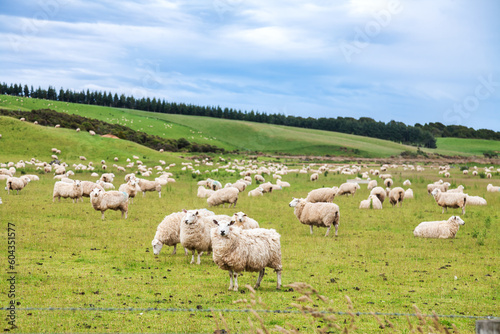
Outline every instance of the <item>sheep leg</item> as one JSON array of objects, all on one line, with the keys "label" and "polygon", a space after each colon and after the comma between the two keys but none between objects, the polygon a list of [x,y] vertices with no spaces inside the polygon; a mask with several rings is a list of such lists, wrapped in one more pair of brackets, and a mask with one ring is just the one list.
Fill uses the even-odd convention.
[{"label": "sheep leg", "polygon": [[176,253],[176,245],[178,244],[174,244],[174,246],[172,247],[174,247],[172,255],[175,255]]},{"label": "sheep leg", "polygon": [[462,209],[462,215],[466,214],[465,213],[465,206],[463,206]]},{"label": "sheep leg", "polygon": [[339,225],[337,223],[335,226],[335,235],[337,238],[338,234],[338,229]]},{"label": "sheep leg", "polygon": [[159,198],[161,198],[161,191],[159,191]]},{"label": "sheep leg", "polygon": [[188,249],[186,248],[184,248],[185,254],[185,256],[188,256]]},{"label": "sheep leg", "polygon": [[280,290],[281,288],[281,270],[279,271],[277,271],[277,290]]},{"label": "sheep leg", "polygon": [[326,238],[328,236],[331,228],[331,225],[330,225],[327,230],[325,236]]},{"label": "sheep leg", "polygon": [[145,191],[141,192],[143,193],[143,197],[145,197]]},{"label": "sheep leg", "polygon": [[234,280],[234,284],[233,291],[238,291],[238,284],[237,280],[238,274],[239,273],[233,272]]},{"label": "sheep leg", "polygon": [[101,214],[101,219],[104,220],[104,211],[101,211],[102,215]]},{"label": "sheep leg", "polygon": [[194,262],[194,258],[195,250],[192,250],[192,258],[190,264],[193,264]]},{"label": "sheep leg", "polygon": [[233,288],[233,273],[230,269],[229,271],[230,283],[228,290],[232,290]]},{"label": "sheep leg", "polygon": [[259,275],[255,286],[253,287],[256,289],[260,287],[260,284],[264,276],[265,272],[265,268],[263,268],[259,273]]},{"label": "sheep leg", "polygon": [[201,254],[198,250],[197,264],[200,265],[201,264],[201,260],[200,257],[203,253],[202,251]]},{"label": "sheep leg", "polygon": [[312,236],[313,232],[313,227],[314,226],[310,225],[310,233]]}]

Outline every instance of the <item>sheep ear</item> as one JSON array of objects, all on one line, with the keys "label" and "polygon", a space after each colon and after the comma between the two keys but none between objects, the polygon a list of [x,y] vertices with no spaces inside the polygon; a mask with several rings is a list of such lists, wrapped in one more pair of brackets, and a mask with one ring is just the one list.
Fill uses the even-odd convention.
[{"label": "sheep ear", "polygon": [[247,217],[247,214],[242,215],[245,217]]},{"label": "sheep ear", "polygon": [[216,224],[218,227],[219,225],[219,224],[214,218],[213,223]]},{"label": "sheep ear", "polygon": [[232,225],[236,223],[234,222],[236,221],[232,220],[231,221],[228,225],[228,226],[232,226]]},{"label": "sheep ear", "polygon": [[197,210],[195,214],[197,217],[199,213]]},{"label": "sheep ear", "polygon": [[186,209],[182,209],[183,212],[186,213],[187,213],[187,210]]}]

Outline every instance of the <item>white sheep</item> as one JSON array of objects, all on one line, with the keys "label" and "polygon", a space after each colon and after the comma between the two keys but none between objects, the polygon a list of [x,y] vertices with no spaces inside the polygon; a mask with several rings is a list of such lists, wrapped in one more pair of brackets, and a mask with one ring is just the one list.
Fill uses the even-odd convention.
[{"label": "white sheep", "polygon": [[500,186],[493,186],[492,184],[488,184],[487,187],[487,191],[490,192],[500,192]]},{"label": "white sheep", "polygon": [[393,181],[391,178],[388,178],[384,179],[384,184],[386,188],[391,188],[394,182]]},{"label": "white sheep", "polygon": [[402,203],[404,199],[405,194],[405,190],[403,188],[399,187],[394,187],[396,188],[391,189],[389,193],[389,200],[393,207],[397,205],[398,206],[402,206]]},{"label": "white sheep", "polygon": [[322,227],[327,227],[327,231],[325,237],[329,234],[332,225],[335,225],[335,236],[338,236],[338,231],[340,214],[338,205],[331,203],[309,203],[304,199],[294,198],[289,204],[290,207],[294,207],[294,213],[301,223],[310,226],[310,233],[313,234],[313,226]]},{"label": "white sheep", "polygon": [[133,200],[137,194],[137,193],[141,191],[141,190],[137,183],[137,181],[134,177],[134,179],[131,179],[126,183],[120,185],[118,191],[127,193],[131,202],[131,204],[133,204]]},{"label": "white sheep", "polygon": [[6,185],[5,189],[9,192],[7,193],[10,194],[10,190],[15,190],[17,195],[18,193],[19,195],[19,191],[23,189],[31,180],[27,178],[8,177],[6,181]]},{"label": "white sheep", "polygon": [[383,204],[387,195],[386,191],[381,187],[376,187],[371,190],[370,195],[374,195],[377,196],[381,203]]},{"label": "white sheep", "polygon": [[91,130],[89,130],[89,134],[92,136],[96,135],[95,131]]},{"label": "white sheep", "polygon": [[40,180],[38,176],[36,175],[31,174],[27,174],[20,177],[22,178],[26,178],[26,177],[30,179],[30,181],[38,181]]},{"label": "white sheep", "polygon": [[228,222],[213,220],[217,227],[211,230],[211,236],[213,252],[213,260],[221,269],[229,271],[230,281],[229,290],[238,291],[238,274],[244,271],[253,272],[260,272],[254,288],[258,288],[264,276],[266,267],[274,269],[277,274],[277,289],[281,289],[281,278],[282,268],[281,255],[280,234],[273,229],[264,229],[260,228],[256,229],[243,230],[235,226],[233,221]]},{"label": "white sheep", "polygon": [[266,183],[264,182],[266,182],[263,176],[259,174],[255,174],[257,175],[254,175],[254,178],[256,182]]},{"label": "white sheep", "polygon": [[370,180],[368,183],[367,188],[368,190],[372,190],[373,188],[377,187],[377,180]]},{"label": "white sheep", "polygon": [[234,219],[236,223],[235,226],[239,227],[242,229],[249,229],[258,228],[260,227],[257,221],[247,216],[244,212],[238,212],[233,215],[233,219]]},{"label": "white sheep", "polygon": [[246,188],[246,183],[239,181],[236,182],[232,184],[231,183],[231,187],[233,187],[239,190],[239,192],[243,192]]},{"label": "white sheep", "polygon": [[442,192],[447,192],[450,185],[450,183],[446,182],[444,183],[438,183],[428,184],[427,187],[428,194],[431,194],[434,189],[438,189]]},{"label": "white sheep", "polygon": [[312,175],[311,173],[310,180],[311,181],[317,181],[318,179],[318,173],[313,173]]},{"label": "white sheep", "polygon": [[462,208],[462,214],[465,214],[465,209],[467,202],[467,194],[459,193],[448,193],[442,192],[438,189],[434,189],[431,193],[436,201],[438,205],[442,207],[442,213],[444,213],[445,209],[447,210],[448,207],[453,208]]},{"label": "white sheep", "polygon": [[200,185],[198,188],[197,197],[202,198],[206,198],[211,196],[215,191],[210,189],[205,188],[204,186]]},{"label": "white sheep", "polygon": [[458,216],[451,216],[448,220],[444,221],[436,221],[422,222],[415,228],[413,233],[415,237],[432,238],[454,238],[459,229],[459,225],[463,225],[466,223]]},{"label": "white sheep", "polygon": [[96,184],[99,184],[103,189],[108,190],[115,189],[115,186],[111,183],[100,180],[98,180],[97,179]]},{"label": "white sheep", "polygon": [[238,199],[239,190],[235,188],[231,187],[227,188],[223,188],[216,191],[211,195],[207,198],[207,202],[209,206],[209,207],[216,206],[222,204],[224,208],[225,203],[229,203],[230,208],[232,204],[234,208],[236,204]]},{"label": "white sheep", "polygon": [[103,173],[101,176],[100,180],[105,182],[112,183],[114,181],[114,177],[115,177],[114,173]]},{"label": "white sheep", "polygon": [[[153,240],[152,241],[153,251],[154,255],[158,255],[162,249],[163,245],[172,246],[174,247],[172,255],[176,254],[176,247],[179,242],[180,244],[180,230],[181,222],[187,211],[183,209],[183,211],[178,212],[165,216],[161,223],[158,226]],[[204,209],[199,209],[198,212],[200,216],[207,216],[214,215],[214,212]],[[185,248],[185,255],[189,254],[187,248]]]},{"label": "white sheep", "polygon": [[359,209],[382,209],[382,204],[376,195],[369,195],[368,199],[364,200],[363,199],[360,203]]},{"label": "white sheep", "polygon": [[407,179],[407,181],[406,179],[403,183],[404,186],[410,186],[411,185],[411,181]]},{"label": "white sheep", "polygon": [[276,184],[282,188],[289,187],[290,187],[290,183],[285,181],[280,180],[282,179],[277,179]]},{"label": "white sheep", "polygon": [[463,185],[459,185],[456,189],[449,189],[448,188],[447,193],[463,193],[464,187]]},{"label": "white sheep", "polygon": [[104,212],[109,209],[114,210],[121,210],[121,217],[127,219],[128,215],[128,194],[124,192],[116,191],[109,191],[107,192],[101,189],[97,188],[91,192],[90,197],[91,202],[93,207],[96,211],[101,211],[101,219],[104,220]]},{"label": "white sheep", "polygon": [[197,260],[197,264],[201,263],[200,257],[203,253],[212,251],[212,246],[210,234],[210,229],[216,226],[213,222],[214,218],[218,221],[225,220],[230,221],[231,217],[224,215],[214,215],[204,216],[197,210],[187,210],[181,221],[180,228],[180,241],[184,248],[192,251],[191,265],[194,263],[195,252],[198,252]]},{"label": "white sheep", "polygon": [[408,188],[405,192],[404,198],[407,199],[414,198],[413,190],[410,188]]},{"label": "white sheep", "polygon": [[333,202],[334,199],[339,189],[338,187],[334,187],[330,188],[328,187],[324,187],[326,188],[322,188],[311,190],[308,194],[306,198],[306,201],[313,203],[320,202]]},{"label": "white sheep", "polygon": [[263,196],[263,188],[259,186],[259,187],[256,188],[248,192],[248,196]]},{"label": "white sheep", "polygon": [[348,182],[340,185],[340,186],[338,189],[337,196],[346,195],[351,195],[354,197],[355,194],[357,189],[360,189],[360,187],[358,183],[354,183]]},{"label": "white sheep", "polygon": [[82,193],[82,200],[83,202],[83,197],[90,197],[90,193],[95,189],[98,188],[104,190],[104,188],[100,185],[96,183],[89,181],[81,181]]},{"label": "white sheep", "polygon": [[57,198],[60,203],[61,198],[71,198],[74,203],[79,201],[83,195],[83,189],[81,186],[81,181],[77,180],[72,183],[68,183],[59,181],[54,184],[53,195],[53,202],[55,202],[55,198]]},{"label": "white sheep", "polygon": [[273,184],[270,182],[265,182],[267,183],[260,184],[260,186],[263,190],[263,193],[268,193],[269,191],[269,193],[273,191]]},{"label": "white sheep", "polygon": [[483,198],[479,196],[467,196],[467,205],[480,206],[482,206],[487,205],[487,201]]},{"label": "white sheep", "polygon": [[155,181],[150,181],[145,179],[137,178],[138,183],[137,183],[139,187],[141,192],[143,193],[143,197],[144,197],[146,192],[149,191],[157,191],[159,195],[159,198],[161,198],[161,186],[159,182]]}]

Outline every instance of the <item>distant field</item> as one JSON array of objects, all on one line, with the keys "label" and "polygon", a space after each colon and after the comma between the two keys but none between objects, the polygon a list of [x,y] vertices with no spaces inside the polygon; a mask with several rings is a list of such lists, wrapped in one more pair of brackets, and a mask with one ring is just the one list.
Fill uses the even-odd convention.
[{"label": "distant field", "polygon": [[470,155],[483,156],[483,152],[493,151],[500,152],[500,141],[477,139],[448,138],[447,138],[438,138],[437,141],[438,150],[441,154],[458,155]]}]

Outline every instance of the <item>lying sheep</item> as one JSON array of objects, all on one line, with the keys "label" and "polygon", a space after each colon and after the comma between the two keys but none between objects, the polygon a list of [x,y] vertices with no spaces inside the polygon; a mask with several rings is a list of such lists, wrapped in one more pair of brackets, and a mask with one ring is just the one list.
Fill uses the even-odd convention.
[{"label": "lying sheep", "polygon": [[254,179],[257,183],[261,182],[259,183],[264,183],[265,181],[264,177],[262,175],[258,174],[256,174],[255,176],[254,174]]},{"label": "lying sheep", "polygon": [[277,179],[277,180],[276,184],[282,188],[289,187],[290,187],[290,183],[285,181],[280,180],[282,179]]},{"label": "lying sheep", "polygon": [[338,236],[339,219],[340,217],[338,204],[330,203],[309,203],[304,199],[294,198],[289,204],[290,207],[294,207],[294,213],[300,222],[306,225],[310,225],[310,233],[313,234],[313,226],[322,227],[328,227],[325,237],[329,234],[332,225],[335,225],[335,236]]},{"label": "lying sheep", "polygon": [[38,176],[36,175],[31,174],[27,174],[20,177],[23,178],[29,178],[31,182],[32,181],[38,181],[40,180]]},{"label": "lying sheep", "polygon": [[447,193],[463,193],[464,187],[463,185],[459,185],[456,189],[449,189],[448,188]]},{"label": "lying sheep", "polygon": [[362,200],[360,203],[359,209],[382,209],[382,204],[376,195],[370,195],[367,200]]},{"label": "lying sheep", "polygon": [[446,212],[448,207],[453,208],[462,208],[462,214],[465,214],[465,209],[467,202],[467,194],[459,193],[448,193],[442,192],[438,189],[434,189],[431,193],[439,206],[443,207],[442,213]]},{"label": "lying sheep", "polygon": [[327,188],[322,188],[311,190],[308,194],[305,200],[308,202],[312,203],[321,202],[326,202],[331,203],[334,199],[339,189],[340,188],[334,186],[334,187],[330,188],[326,187]]},{"label": "lying sheep", "polygon": [[480,206],[482,206],[487,205],[487,201],[483,198],[479,196],[467,196],[467,205]]},{"label": "lying sheep", "polygon": [[404,186],[410,186],[411,185],[411,181],[407,179],[407,181],[406,179],[403,183]]},{"label": "lying sheep", "polygon": [[9,192],[7,193],[10,194],[10,190],[15,190],[17,195],[18,193],[19,195],[19,191],[23,189],[31,180],[32,179],[26,178],[8,177],[6,180],[6,185],[5,189]]},{"label": "lying sheep", "polygon": [[93,207],[96,211],[101,211],[102,214],[101,219],[104,220],[104,212],[109,209],[117,211],[117,210],[121,210],[121,217],[127,219],[128,215],[128,194],[124,192],[116,191],[109,191],[107,192],[101,189],[97,188],[91,192],[90,197],[91,203]]},{"label": "lying sheep", "polygon": [[[162,249],[163,245],[172,246],[174,247],[172,255],[176,254],[176,247],[179,242],[180,244],[180,230],[181,222],[187,211],[183,210],[166,216],[158,226],[153,240],[152,241],[153,251],[154,255],[158,255]],[[214,215],[214,212],[204,209],[196,210],[200,216],[210,216]],[[185,255],[188,255],[188,251],[185,247]]]},{"label": "lying sheep", "polygon": [[266,267],[274,269],[277,274],[277,289],[281,289],[281,278],[282,268],[281,255],[280,234],[273,229],[264,229],[260,228],[256,229],[243,230],[235,226],[235,221],[223,222],[214,219],[214,224],[218,227],[211,229],[211,236],[213,252],[213,260],[221,269],[229,271],[230,281],[229,290],[238,291],[238,274],[244,271],[253,272],[260,272],[254,288],[258,288],[264,276]]},{"label": "lying sheep", "polygon": [[55,198],[58,198],[59,203],[62,198],[71,198],[74,203],[81,199],[83,195],[83,189],[81,186],[81,181],[77,180],[72,183],[68,183],[59,181],[54,184],[53,195],[53,202],[55,202]]},{"label": "lying sheep", "polygon": [[248,196],[263,196],[263,188],[261,188],[260,186],[248,192]]},{"label": "lying sheep", "polygon": [[454,238],[459,229],[459,225],[463,225],[466,223],[458,216],[451,216],[448,220],[444,221],[438,221],[422,222],[415,228],[413,233],[415,237],[432,238]]},{"label": "lying sheep", "polygon": [[375,180],[370,180],[368,183],[367,188],[368,190],[372,190],[373,188],[377,187],[377,181]]},{"label": "lying sheep", "polygon": [[200,257],[203,253],[212,251],[212,246],[210,234],[210,230],[216,226],[213,222],[214,218],[219,221],[224,220],[230,221],[231,217],[224,215],[214,215],[204,216],[197,210],[187,210],[181,221],[180,228],[180,241],[184,248],[186,248],[192,252],[192,258],[190,263],[193,264],[195,252],[198,252],[197,261],[198,266],[201,262]]},{"label": "lying sheep", "polygon": [[398,206],[402,206],[402,203],[404,199],[405,194],[405,190],[403,188],[399,187],[394,187],[396,188],[391,189],[389,193],[389,200],[393,207],[397,205]]},{"label": "lying sheep", "polygon": [[210,189],[205,188],[204,186],[200,185],[198,188],[197,197],[202,198],[206,198],[211,196],[215,191]]},{"label": "lying sheep", "polygon": [[238,212],[233,215],[233,219],[234,219],[236,223],[235,226],[239,227],[242,229],[249,229],[258,228],[260,227],[257,221],[247,216],[244,212]]},{"label": "lying sheep", "polygon": [[137,194],[137,193],[141,191],[141,190],[137,183],[137,179],[133,178],[134,179],[131,179],[126,183],[120,185],[118,191],[127,193],[129,197],[131,204],[133,204],[133,200]]},{"label": "lying sheep", "polygon": [[381,203],[383,204],[387,195],[386,191],[381,187],[376,187],[371,190],[370,195],[374,195],[377,196]]},{"label": "lying sheep", "polygon": [[239,190],[235,188],[231,187],[227,188],[223,188],[216,191],[206,199],[209,207],[221,205],[222,204],[224,208],[225,203],[229,203],[230,208],[232,204],[234,208],[236,204],[238,199]]},{"label": "lying sheep", "polygon": [[357,189],[360,189],[360,187],[358,183],[352,183],[348,182],[340,185],[340,186],[338,189],[337,194],[338,196],[345,195],[351,195],[354,197],[355,194]]},{"label": "lying sheep", "polygon": [[102,188],[106,190],[110,190],[115,189],[115,186],[111,183],[100,180],[98,180],[97,179],[96,184],[99,184]]},{"label": "lying sheep", "polygon": [[151,181],[144,179],[142,179],[138,178],[137,180],[140,190],[143,194],[143,198],[144,197],[146,192],[149,191],[157,191],[159,195],[159,198],[161,198],[161,185],[156,181]]},{"label": "lying sheep", "polygon": [[487,187],[487,191],[490,192],[500,192],[500,186],[493,186],[492,184],[488,184]]}]

